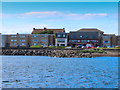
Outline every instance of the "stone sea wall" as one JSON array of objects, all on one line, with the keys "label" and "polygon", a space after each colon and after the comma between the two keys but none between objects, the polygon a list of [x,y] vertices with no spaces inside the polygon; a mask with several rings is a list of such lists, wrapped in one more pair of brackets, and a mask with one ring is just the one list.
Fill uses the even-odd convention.
[{"label": "stone sea wall", "polygon": [[87,53],[79,52],[82,50],[76,49],[75,50],[73,49],[74,50],[66,49],[68,50],[64,49],[59,50],[61,49],[2,49],[2,52],[0,52],[0,55],[17,55],[32,56],[43,56],[58,57],[69,57],[67,58],[72,57],[79,57],[80,58],[85,57],[89,58],[94,57],[101,57],[105,56],[112,57],[119,57],[120,55],[119,50],[105,50],[105,52],[103,53],[93,53],[85,52]]}]

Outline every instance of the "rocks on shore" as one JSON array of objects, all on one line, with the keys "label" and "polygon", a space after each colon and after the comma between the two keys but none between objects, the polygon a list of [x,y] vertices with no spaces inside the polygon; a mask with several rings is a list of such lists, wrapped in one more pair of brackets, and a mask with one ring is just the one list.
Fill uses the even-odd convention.
[{"label": "rocks on shore", "polygon": [[68,57],[66,58],[72,57],[76,57],[80,58],[84,57],[88,58],[95,57],[99,56],[97,57],[104,56],[111,56],[106,53],[91,53],[87,52],[87,53],[80,52],[80,50],[63,50],[65,49],[61,50],[57,50],[51,49],[52,50],[48,49],[35,49],[37,50],[33,49],[3,49],[1,55],[17,55],[32,56],[43,56],[58,57]]}]

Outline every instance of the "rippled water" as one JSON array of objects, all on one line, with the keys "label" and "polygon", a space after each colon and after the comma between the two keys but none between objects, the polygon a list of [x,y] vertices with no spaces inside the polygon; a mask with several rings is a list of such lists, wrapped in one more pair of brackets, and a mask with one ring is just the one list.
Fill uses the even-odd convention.
[{"label": "rippled water", "polygon": [[60,88],[117,88],[118,86],[118,58],[116,57],[106,57],[86,58],[56,58],[40,56],[3,56],[2,59],[2,75],[3,83],[2,87],[5,88],[57,88],[55,87]]}]

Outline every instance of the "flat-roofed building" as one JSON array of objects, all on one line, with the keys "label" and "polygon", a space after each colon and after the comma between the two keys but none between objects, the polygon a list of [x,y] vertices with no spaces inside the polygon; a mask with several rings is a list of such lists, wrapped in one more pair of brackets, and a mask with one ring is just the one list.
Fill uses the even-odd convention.
[{"label": "flat-roofed building", "polygon": [[77,31],[71,32],[69,34],[69,45],[74,46],[78,45],[87,46],[85,45],[89,44],[96,47],[101,45],[101,37],[104,32],[100,30],[96,29],[92,28],[94,29],[90,28],[85,28],[87,29],[81,29]]},{"label": "flat-roofed building", "polygon": [[63,32],[59,33],[56,33],[55,38],[55,46],[67,46],[67,41],[68,43],[67,39],[68,41],[67,33]]},{"label": "flat-roofed building", "polygon": [[30,36],[31,44],[29,45],[34,46],[41,46],[39,45],[46,47],[47,47],[54,44],[54,35],[52,34],[31,34]]},{"label": "flat-roofed building", "polygon": [[49,29],[45,28],[43,29],[39,29],[33,28],[32,34],[35,34],[40,32],[41,31],[53,31],[53,33],[65,32],[65,28],[59,29]]},{"label": "flat-roofed building", "polygon": [[103,34],[102,39],[102,46],[105,47],[115,47],[117,44],[117,38],[115,34]]},{"label": "flat-roofed building", "polygon": [[29,42],[29,34],[17,34],[19,33],[15,34],[9,35],[10,47],[29,47],[30,46],[28,40]]}]

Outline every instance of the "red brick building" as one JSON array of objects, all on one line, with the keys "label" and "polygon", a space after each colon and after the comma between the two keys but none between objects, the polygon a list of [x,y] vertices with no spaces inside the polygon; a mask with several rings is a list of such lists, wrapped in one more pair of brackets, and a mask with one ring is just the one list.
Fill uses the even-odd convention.
[{"label": "red brick building", "polygon": [[46,29],[48,28],[41,29],[37,29],[33,28],[32,34],[39,33],[37,32],[44,31],[49,31],[50,30],[54,32],[54,33],[65,32],[65,28],[61,29]]}]

